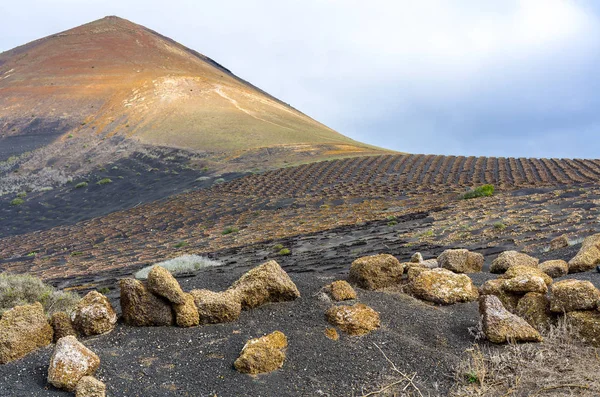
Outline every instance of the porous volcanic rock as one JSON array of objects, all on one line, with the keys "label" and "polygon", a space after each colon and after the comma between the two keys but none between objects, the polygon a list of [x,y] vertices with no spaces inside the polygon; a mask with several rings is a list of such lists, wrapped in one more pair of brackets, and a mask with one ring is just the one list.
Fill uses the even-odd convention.
[{"label": "porous volcanic rock", "polygon": [[581,340],[594,346],[600,347],[600,313],[596,310],[591,310],[587,311],[574,311],[566,313],[566,318],[567,320],[573,328],[573,330]]},{"label": "porous volcanic rock", "polygon": [[553,282],[552,278],[542,271],[540,268],[520,265],[516,265],[511,267],[503,274],[498,277],[501,279],[509,279],[517,277],[539,277],[543,279],[544,283],[549,287]]},{"label": "porous volcanic rock", "polygon": [[262,337],[249,340],[243,348],[238,358],[234,363],[235,368],[240,372],[250,374],[268,373],[278,369],[283,366],[285,359],[285,349],[288,344],[287,338],[281,331],[277,331]]},{"label": "porous volcanic rock", "polygon": [[339,340],[339,335],[336,329],[334,328],[326,328],[324,332],[326,337],[329,339],[336,341]]},{"label": "porous volcanic rock", "polygon": [[592,310],[596,308],[600,299],[600,292],[591,282],[587,281],[570,279],[557,282],[551,287],[550,302],[550,310],[557,313],[575,311],[588,310]]},{"label": "porous volcanic rock", "polygon": [[176,320],[176,324],[180,327],[191,327],[199,325],[199,313],[197,308],[195,302],[194,296],[186,292],[186,300],[184,304],[173,304],[173,308],[175,313]]},{"label": "porous volcanic rock", "polygon": [[419,252],[417,252],[411,256],[410,262],[413,263],[420,263],[424,261],[422,254]]},{"label": "porous volcanic rock", "polygon": [[440,304],[451,304],[476,300],[478,297],[478,289],[473,285],[472,281],[467,275],[455,273],[446,269],[439,268],[422,272],[412,279],[409,285],[413,295],[424,300]]},{"label": "porous volcanic rock", "polygon": [[600,234],[595,234],[584,239],[581,248],[574,258],[573,258],[568,262],[569,268],[569,273],[582,272],[594,269],[596,265],[600,265]]},{"label": "porous volcanic rock", "polygon": [[337,280],[326,286],[325,289],[329,294],[333,300],[338,301],[342,301],[356,299],[357,295],[355,291],[352,287],[347,281],[343,280]]},{"label": "porous volcanic rock", "polygon": [[67,336],[62,338],[56,343],[54,351],[51,357],[48,372],[48,382],[58,388],[73,391],[80,380],[83,376],[93,375],[99,366],[100,360],[96,354],[82,344],[73,336]]},{"label": "porous volcanic rock", "polygon": [[404,267],[393,255],[386,254],[377,255],[362,257],[355,260],[351,265],[349,276],[349,281],[357,285],[362,288],[369,290],[373,290],[399,284],[402,278]]},{"label": "porous volcanic rock", "polygon": [[490,272],[495,273],[503,273],[507,271],[510,267],[518,265],[533,267],[537,268],[539,261],[539,259],[530,256],[526,254],[515,251],[505,251],[500,254],[492,263],[490,267]]},{"label": "porous volcanic rock", "polygon": [[172,303],[181,305],[186,303],[186,296],[176,279],[173,276],[168,270],[160,266],[154,266],[148,274],[147,285],[148,289],[153,293],[166,299]]},{"label": "porous volcanic rock", "polygon": [[484,262],[484,258],[482,254],[469,251],[465,249],[447,249],[437,259],[439,266],[445,269],[458,273],[474,273],[481,272]]},{"label": "porous volcanic rock", "polygon": [[253,308],[269,302],[281,302],[294,300],[300,296],[300,292],[289,276],[276,261],[271,260],[250,270],[239,278],[230,288],[229,291],[239,298],[239,301],[244,309]]},{"label": "porous volcanic rock", "polygon": [[53,339],[53,328],[48,322],[44,314],[43,306],[39,302],[29,305],[17,306],[5,312],[0,320],[0,364],[4,364],[21,358],[39,348],[47,345],[51,343]]},{"label": "porous volcanic rock", "polygon": [[522,297],[518,302],[516,310],[516,314],[525,320],[538,331],[543,331],[548,329],[554,322],[554,317],[550,310],[550,303],[548,297],[544,294],[532,292],[529,292]]},{"label": "porous volcanic rock", "polygon": [[127,324],[135,326],[167,326],[173,324],[173,315],[171,306],[169,302],[151,293],[141,281],[134,279],[128,278],[120,280],[120,302],[124,321]]},{"label": "porous volcanic rock", "polygon": [[510,293],[519,294],[525,294],[529,292],[535,292],[544,294],[549,290],[543,278],[538,276],[523,275],[519,275],[505,280],[502,285],[503,290]]},{"label": "porous volcanic rock", "polygon": [[505,309],[499,299],[493,295],[482,295],[479,299],[479,310],[482,317],[482,321],[483,331],[489,341],[495,343],[518,342],[541,342],[542,338],[539,332],[523,319]]},{"label": "porous volcanic rock", "polygon": [[117,321],[117,316],[109,300],[102,294],[96,291],[91,291],[79,302],[71,315],[71,320],[74,327],[80,334],[86,336],[103,334],[113,330]]},{"label": "porous volcanic rock", "polygon": [[437,259],[433,258],[435,259],[429,259],[425,260],[419,264],[427,268],[432,269],[440,267]]},{"label": "porous volcanic rock", "polygon": [[74,328],[72,324],[71,320],[68,314],[64,312],[55,312],[52,316],[50,322],[53,328],[54,332],[54,341],[57,341],[63,337],[71,335],[76,337],[77,333]]},{"label": "porous volcanic rock", "polygon": [[360,303],[357,303],[351,306],[341,305],[343,306],[333,306],[327,310],[326,315],[327,320],[333,325],[337,326],[343,331],[351,335],[364,335],[380,327],[380,320],[378,312],[370,307]]},{"label": "porous volcanic rock", "polygon": [[552,278],[556,278],[564,276],[568,274],[569,268],[568,263],[563,260],[551,260],[543,262],[539,265],[539,269]]},{"label": "porous volcanic rock", "polygon": [[563,235],[557,237],[551,240],[549,249],[552,251],[557,249],[564,248],[569,246],[569,241],[568,236],[563,234]]},{"label": "porous volcanic rock", "polygon": [[431,269],[421,265],[423,264],[419,264],[416,266],[411,266],[407,267],[407,271],[406,272],[409,283],[413,280],[420,274]]},{"label": "porous volcanic rock", "polygon": [[233,291],[215,292],[204,289],[197,289],[190,292],[193,298],[199,314],[199,320],[200,324],[211,324],[227,322],[231,322],[237,320],[240,315],[242,309],[239,298]]},{"label": "porous volcanic rock", "polygon": [[77,384],[75,391],[76,394],[75,397],[106,397],[106,385],[99,380],[91,376],[83,376]]},{"label": "porous volcanic rock", "polygon": [[500,279],[492,279],[484,283],[479,289],[480,295],[493,295],[499,298],[504,307],[511,312],[515,313],[519,301],[522,296],[521,294],[516,294],[508,292],[503,289],[504,281],[506,280]]}]

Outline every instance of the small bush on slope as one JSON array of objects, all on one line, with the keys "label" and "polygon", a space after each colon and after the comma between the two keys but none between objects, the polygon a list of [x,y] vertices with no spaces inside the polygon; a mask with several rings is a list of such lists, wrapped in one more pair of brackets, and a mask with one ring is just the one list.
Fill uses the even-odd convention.
[{"label": "small bush on slope", "polygon": [[55,312],[60,311],[70,312],[79,301],[80,297],[75,293],[60,291],[44,283],[39,279],[29,275],[13,275],[2,273],[0,276],[0,316],[7,310],[15,306],[35,303],[40,302],[44,307],[46,314],[50,315]]},{"label": "small bush on slope", "polygon": [[135,278],[140,279],[147,279],[150,270],[155,266],[161,266],[167,269],[173,274],[190,271],[198,270],[202,268],[217,266],[221,266],[222,263],[208,258],[196,255],[185,255],[146,267],[135,273]]},{"label": "small bush on slope", "polygon": [[488,184],[477,187],[473,190],[469,191],[462,196],[462,199],[469,199],[481,197],[488,197],[493,195],[495,190],[493,185],[489,184]]}]

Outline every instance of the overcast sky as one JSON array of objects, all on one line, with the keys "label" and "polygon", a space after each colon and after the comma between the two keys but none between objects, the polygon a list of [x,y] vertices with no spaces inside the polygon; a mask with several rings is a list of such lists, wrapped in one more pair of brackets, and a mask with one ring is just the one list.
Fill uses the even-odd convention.
[{"label": "overcast sky", "polygon": [[451,0],[219,0],[20,0],[12,2],[0,0],[0,51],[109,15],[117,15],[155,30],[214,59],[238,75],[325,124],[354,139],[397,150],[418,153],[508,156],[600,158],[600,8],[595,8],[592,0]]}]

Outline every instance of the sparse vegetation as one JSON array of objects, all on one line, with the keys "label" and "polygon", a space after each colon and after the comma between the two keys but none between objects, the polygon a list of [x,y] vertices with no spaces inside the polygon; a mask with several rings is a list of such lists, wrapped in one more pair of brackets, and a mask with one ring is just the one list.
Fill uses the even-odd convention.
[{"label": "sparse vegetation", "polygon": [[15,306],[35,303],[40,301],[48,315],[58,311],[64,311],[68,312],[72,310],[80,298],[76,293],[60,291],[44,283],[39,279],[29,275],[13,275],[2,273],[0,276],[0,316],[7,310]]},{"label": "sparse vegetation", "polygon": [[279,251],[284,248],[283,244],[277,244],[273,246],[273,248],[275,251]]},{"label": "sparse vegetation", "polygon": [[104,178],[100,180],[97,183],[97,185],[104,185],[109,184],[113,182],[110,178]]},{"label": "sparse vegetation", "polygon": [[486,184],[469,191],[461,196],[462,199],[470,199],[482,197],[486,197],[493,196],[495,189],[493,185],[489,184]]},{"label": "sparse vegetation", "polygon": [[279,255],[284,256],[291,255],[291,250],[287,248],[284,248],[279,251]]},{"label": "sparse vegetation", "polygon": [[181,248],[186,246],[189,244],[185,241],[181,241],[177,243],[172,247],[177,248]]},{"label": "sparse vegetation", "polygon": [[230,227],[226,227],[222,232],[222,235],[226,235],[228,234],[240,232],[238,228],[233,226],[228,226]]},{"label": "sparse vegetation", "polygon": [[110,291],[111,290],[107,287],[102,287],[96,290],[98,291],[98,292],[105,295],[109,293]]},{"label": "sparse vegetation", "polygon": [[82,182],[81,182],[76,185],[75,188],[80,189],[80,188],[84,188],[88,186],[88,182],[84,182],[86,181]]},{"label": "sparse vegetation", "polygon": [[25,201],[23,199],[19,198],[14,198],[10,203],[11,206],[18,206],[24,204]]},{"label": "sparse vegetation", "polygon": [[146,279],[150,271],[153,267],[158,265],[163,267],[170,271],[173,274],[197,270],[208,267],[221,266],[221,262],[210,259],[206,257],[195,255],[185,255],[162,262],[146,267],[135,273],[135,278],[140,279]]},{"label": "sparse vegetation", "polygon": [[27,193],[23,191],[21,192],[20,192],[17,194],[17,198],[25,198],[27,195]]},{"label": "sparse vegetation", "polygon": [[497,230],[501,231],[505,229],[506,229],[507,226],[503,223],[501,222],[498,222],[494,223],[494,229]]}]

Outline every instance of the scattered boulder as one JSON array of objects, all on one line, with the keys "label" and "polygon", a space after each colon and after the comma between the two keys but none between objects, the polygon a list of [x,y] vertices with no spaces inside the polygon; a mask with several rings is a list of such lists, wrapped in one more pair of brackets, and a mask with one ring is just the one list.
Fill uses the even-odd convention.
[{"label": "scattered boulder", "polygon": [[152,294],[141,281],[134,279],[128,278],[120,280],[120,302],[124,320],[126,324],[137,326],[167,326],[173,324],[173,315],[171,305],[167,301]]},{"label": "scattered boulder", "polygon": [[539,265],[539,269],[552,278],[556,278],[564,276],[568,274],[569,268],[568,263],[563,260],[552,260],[543,262]]},{"label": "scattered boulder", "polygon": [[117,321],[117,316],[109,300],[102,294],[96,291],[91,291],[79,302],[71,315],[71,320],[74,327],[80,334],[85,336],[96,335],[107,333],[113,330]]},{"label": "scattered boulder", "polygon": [[432,269],[440,267],[437,259],[427,259],[429,260],[425,260],[419,264],[427,268]]},{"label": "scattered boulder", "polygon": [[356,299],[357,295],[355,291],[352,287],[347,281],[343,280],[337,280],[330,284],[325,287],[325,289],[329,294],[333,300],[338,301],[342,301]]},{"label": "scattered boulder", "polygon": [[493,295],[499,298],[504,307],[511,312],[515,313],[519,301],[522,295],[508,292],[503,289],[504,281],[506,280],[500,279],[492,279],[484,283],[479,289],[479,293],[482,295]]},{"label": "scattered boulder", "polygon": [[516,265],[520,265],[537,268],[539,261],[539,259],[530,256],[526,254],[515,251],[505,251],[498,256],[492,263],[490,267],[490,273],[502,273],[506,272],[509,268]]},{"label": "scattered boulder", "polygon": [[44,314],[43,306],[39,302],[29,305],[17,306],[5,312],[0,320],[0,364],[4,364],[21,358],[39,348],[47,345],[51,343],[53,339],[53,328],[48,322]]},{"label": "scattered boulder", "polygon": [[411,256],[410,262],[413,263],[422,263],[424,260],[420,252],[417,252]]},{"label": "scattered boulder", "polygon": [[517,276],[509,279],[505,279],[502,285],[503,290],[510,293],[519,294],[525,294],[529,292],[533,292],[545,294],[548,290],[548,288],[543,278],[538,276],[522,275]]},{"label": "scattered boulder", "polygon": [[583,341],[597,347],[600,347],[600,312],[593,310],[588,311],[574,311],[566,313],[566,318],[576,335]]},{"label": "scattered boulder", "polygon": [[437,259],[439,266],[445,269],[458,273],[474,273],[481,272],[484,262],[484,258],[482,254],[469,251],[465,249],[447,249]]},{"label": "scattered boulder", "polygon": [[598,265],[600,265],[600,234],[596,234],[585,238],[579,251],[574,258],[573,258],[568,262],[569,268],[569,273],[582,272],[592,270]]},{"label": "scattered boulder", "polygon": [[277,302],[290,301],[300,297],[300,293],[295,285],[288,275],[275,260],[271,260],[247,272],[231,286],[230,290],[239,298],[239,301],[244,309],[254,308],[263,304],[270,302]]},{"label": "scattered boulder", "polygon": [[580,280],[568,279],[557,282],[551,287],[550,302],[550,310],[557,313],[585,310],[592,310],[596,308],[600,299],[600,292],[591,282]]},{"label": "scattered boulder", "polygon": [[550,247],[549,247],[551,251],[570,246],[569,245],[569,241],[567,235],[562,235],[557,237],[551,240],[550,245]]},{"label": "scattered boulder", "polygon": [[410,283],[410,288],[414,296],[424,300],[440,304],[451,304],[476,300],[478,297],[478,289],[473,285],[472,281],[467,275],[455,273],[446,269],[440,268],[422,272],[412,279]]},{"label": "scattered boulder", "polygon": [[550,303],[548,297],[542,293],[529,292],[521,298],[518,302],[516,310],[516,314],[527,321],[532,326],[537,330],[541,332],[547,330],[551,326],[554,321],[554,317],[550,311]]},{"label": "scattered boulder", "polygon": [[219,292],[215,292],[204,289],[197,289],[190,292],[193,298],[199,314],[199,320],[200,324],[212,324],[236,321],[240,315],[242,308],[239,299],[235,293],[231,291]]},{"label": "scattered boulder", "polygon": [[541,342],[542,338],[539,332],[523,319],[505,309],[499,299],[493,295],[484,295],[479,298],[479,310],[482,317],[482,321],[483,331],[489,341],[495,343],[518,342]]},{"label": "scattered boulder", "polygon": [[184,304],[173,304],[173,308],[175,313],[176,320],[176,324],[180,327],[191,327],[199,325],[199,313],[197,308],[195,302],[194,296],[186,293],[186,300]]},{"label": "scattered boulder", "polygon": [[175,304],[179,304],[180,305],[185,304],[186,296],[176,279],[173,276],[168,270],[160,266],[154,266],[148,275],[147,284],[148,289],[153,293],[162,297]]},{"label": "scattered boulder", "polygon": [[327,310],[326,315],[327,320],[333,325],[339,326],[341,330],[351,335],[364,335],[380,327],[380,320],[378,312],[370,307],[363,304],[358,303],[351,306],[333,306]]},{"label": "scattered boulder", "polygon": [[235,368],[240,372],[250,374],[268,373],[278,369],[283,366],[285,359],[285,349],[288,344],[287,338],[281,331],[276,331],[263,337],[249,340],[243,348],[239,357],[234,363]]},{"label": "scattered boulder", "polygon": [[76,394],[75,397],[106,397],[106,385],[102,382],[95,378],[91,376],[83,376],[77,384],[75,391]]},{"label": "scattered boulder", "polygon": [[394,285],[399,284],[402,278],[404,267],[394,256],[387,254],[380,254],[378,255],[368,256],[359,258],[354,261],[351,266],[349,276],[349,280],[362,288],[369,290],[373,290],[388,287]]},{"label": "scattered boulder", "polygon": [[48,371],[48,382],[58,388],[73,391],[82,377],[94,374],[100,363],[99,357],[81,343],[73,336],[66,336],[57,342],[53,353],[50,360],[50,365]]},{"label": "scattered boulder", "polygon": [[57,341],[63,337],[71,335],[76,337],[77,333],[73,327],[71,320],[68,314],[64,312],[55,312],[52,316],[50,322],[53,328],[54,332],[54,341]]},{"label": "scattered boulder", "polygon": [[553,282],[552,278],[545,273],[540,269],[536,267],[525,266],[521,265],[517,265],[511,267],[503,274],[498,278],[505,279],[509,279],[517,277],[539,277],[543,279],[544,283],[549,287]]}]

